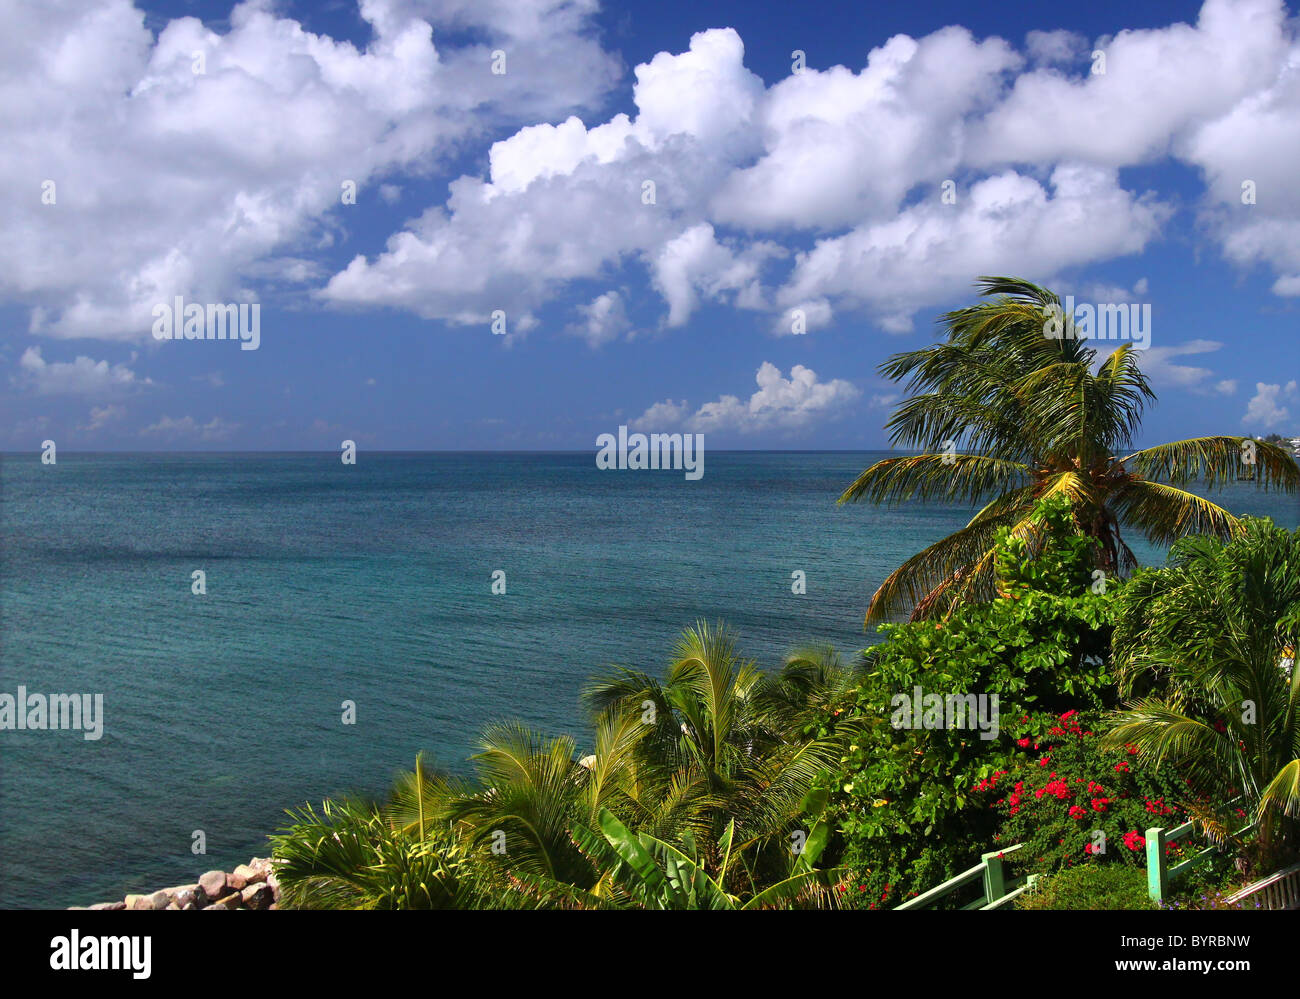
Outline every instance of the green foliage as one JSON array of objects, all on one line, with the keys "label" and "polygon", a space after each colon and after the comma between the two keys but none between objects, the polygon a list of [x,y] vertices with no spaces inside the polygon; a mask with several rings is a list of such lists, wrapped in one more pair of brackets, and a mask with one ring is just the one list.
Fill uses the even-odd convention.
[{"label": "green foliage", "polygon": [[[854,887],[867,883],[872,899],[905,897],[971,865],[992,840],[997,820],[975,795],[978,787],[1010,769],[1024,754],[1017,741],[1043,741],[1053,724],[1049,714],[1080,705],[1096,710],[1112,702],[1113,691],[1105,660],[1115,586],[1094,593],[1090,553],[1096,543],[1076,535],[1066,501],[1054,499],[1041,502],[1034,514],[1035,540],[1029,545],[1005,530],[998,537],[997,570],[1002,596],[989,603],[961,607],[942,623],[922,622],[881,626],[888,640],[869,651],[869,671],[858,690],[849,716],[857,729],[839,765],[827,778],[837,822],[836,859],[859,874]],[[919,687],[925,694],[998,696],[998,738],[986,739],[969,728],[896,727],[899,707]]]},{"label": "green foliage", "polygon": [[[1195,531],[1227,538],[1237,527],[1231,513],[1178,486],[1200,478],[1209,486],[1238,477],[1244,437],[1224,435],[1179,441],[1129,453],[1145,407],[1156,398],[1138,364],[1141,353],[1126,342],[1101,359],[1091,339],[1045,336],[1046,319],[1062,305],[1057,294],[1019,278],[985,277],[978,282],[986,301],[944,315],[947,337],[939,344],[894,355],[880,366],[883,376],[902,383],[907,395],[887,424],[892,446],[926,453],[887,458],[866,469],[843,493],[839,502],[897,503],[933,499],[982,505],[966,527],[908,559],[876,590],[867,613],[868,626],[910,611],[914,620],[940,616],[967,602],[993,599],[995,591],[991,553],[998,528],[1024,536],[1036,500],[1057,495],[1070,498],[1078,530],[1101,542],[1096,565],[1121,577],[1136,568],[1136,558],[1123,540],[1121,528],[1137,530],[1153,543],[1166,544]],[[1262,488],[1300,489],[1300,470],[1286,447],[1254,441],[1254,482]]]},{"label": "green foliage", "polygon": [[817,849],[810,844],[790,876],[743,899],[726,891],[727,871],[734,857],[735,821],[728,823],[713,852],[722,859],[715,876],[708,872],[692,835],[684,834],[681,848],[645,833],[632,832],[605,808],[597,816],[600,834],[582,827],[574,827],[574,840],[602,876],[590,891],[578,891],[566,883],[546,878],[527,878],[519,887],[541,907],[582,908],[625,908],[651,910],[727,910],[773,908],[834,907],[838,898],[827,888],[832,873],[815,870]]},{"label": "green foliage", "polygon": [[1157,907],[1147,894],[1146,872],[1137,868],[1113,865],[1085,865],[1044,877],[1014,901],[1016,910],[1151,910]]},{"label": "green foliage", "polygon": [[325,801],[319,813],[310,805],[290,814],[292,824],[271,838],[281,889],[281,905],[287,908],[344,909],[453,909],[474,907],[478,894],[465,854],[443,830],[425,838],[410,835],[385,820],[376,806],[355,800]]},{"label": "green foliage", "polygon": [[[1173,547],[1167,567],[1139,573],[1120,600],[1114,648],[1123,686],[1137,698],[1117,717],[1110,744],[1134,743],[1144,759],[1172,761],[1185,769],[1197,794],[1208,797],[1225,786],[1241,792],[1247,814],[1258,823],[1255,845],[1238,844],[1244,858],[1265,874],[1300,853],[1300,672],[1293,666],[1300,641],[1300,533],[1277,528],[1268,519],[1244,519],[1240,532],[1227,544],[1211,538],[1188,538]],[[1228,842],[1239,821],[1221,808],[1192,809],[1214,839]]]},{"label": "green foliage", "polygon": [[850,726],[838,720],[838,705],[856,684],[856,673],[827,648],[800,649],[772,676],[738,655],[729,630],[702,624],[684,633],[663,680],[624,668],[592,681],[585,692],[593,723],[594,752],[582,755],[571,737],[546,738],[516,723],[497,723],[485,729],[469,780],[428,772],[418,758],[413,772],[400,775],[382,806],[326,802],[323,817],[307,807],[273,843],[285,871],[286,897],[302,907],[351,908],[477,907],[646,908],[726,908],[828,904],[826,876],[812,868],[828,838],[824,793],[814,793],[814,782],[841,753]]},{"label": "green foliage", "polygon": [[1239,902],[1228,902],[1228,898],[1244,885],[1234,854],[1229,851],[1211,856],[1175,881],[1160,908],[1176,910],[1252,910],[1263,907],[1257,898]]},{"label": "green foliage", "polygon": [[[944,882],[975,865],[979,859],[968,854],[969,845],[946,844],[935,847],[920,845],[918,849],[897,840],[887,842],[882,840],[879,844],[872,843],[870,854],[858,853],[858,863],[844,862],[842,875],[834,888],[841,896],[841,907],[870,910],[891,909],[916,896],[922,891]],[[964,894],[959,893],[939,902],[934,908],[956,908],[980,895],[980,886],[975,884]]]}]

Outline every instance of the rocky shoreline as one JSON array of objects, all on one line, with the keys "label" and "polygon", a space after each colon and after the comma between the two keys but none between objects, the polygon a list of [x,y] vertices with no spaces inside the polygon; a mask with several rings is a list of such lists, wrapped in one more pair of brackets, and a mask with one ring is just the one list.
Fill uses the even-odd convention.
[{"label": "rocky shoreline", "polygon": [[161,889],[150,894],[129,894],[121,901],[100,903],[85,907],[70,907],[85,910],[219,910],[275,910],[279,908],[280,888],[270,859],[254,857],[249,863],[239,865],[231,872],[212,870],[202,875],[196,883]]}]

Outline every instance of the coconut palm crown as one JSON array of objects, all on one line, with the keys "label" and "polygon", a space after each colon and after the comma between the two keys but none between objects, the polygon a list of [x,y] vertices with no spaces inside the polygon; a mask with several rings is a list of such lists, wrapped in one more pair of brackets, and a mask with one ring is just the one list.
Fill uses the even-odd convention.
[{"label": "coconut palm crown", "polygon": [[1032,541],[1036,532],[1030,518],[1037,499],[1062,494],[1071,501],[1078,530],[1100,541],[1098,567],[1109,575],[1126,576],[1137,564],[1120,528],[1133,528],[1155,544],[1165,545],[1194,532],[1227,539],[1239,531],[1238,519],[1219,506],[1180,487],[1197,480],[1211,488],[1222,481],[1251,478],[1259,488],[1294,492],[1300,484],[1300,468],[1284,448],[1246,437],[1228,435],[1193,438],[1131,451],[1145,406],[1155,399],[1131,342],[1123,342],[1101,360],[1092,340],[1075,336],[1068,317],[1063,325],[1058,295],[1020,278],[982,277],[977,284],[987,301],[943,315],[947,338],[934,346],[893,355],[879,368],[886,377],[904,383],[908,395],[886,425],[892,447],[925,452],[879,461],[863,472],[839,497],[840,504],[865,500],[887,504],[938,499],[982,505],[966,526],[905,561],[876,589],[865,617],[867,627],[909,612],[914,620],[944,615],[960,603],[996,596],[993,537],[1000,526]]}]

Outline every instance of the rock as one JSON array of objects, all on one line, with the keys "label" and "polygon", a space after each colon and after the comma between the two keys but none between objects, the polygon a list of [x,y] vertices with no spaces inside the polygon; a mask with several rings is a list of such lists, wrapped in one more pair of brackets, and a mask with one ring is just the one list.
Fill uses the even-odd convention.
[{"label": "rock", "polygon": [[223,902],[218,902],[206,907],[203,911],[227,911],[229,907]]},{"label": "rock", "polygon": [[168,890],[171,900],[175,903],[177,907],[183,909],[190,905],[195,905],[197,908],[197,900],[201,893],[198,890],[198,885],[192,886],[185,886],[175,889]]},{"label": "rock", "polygon": [[221,904],[230,909],[234,909],[239,907],[241,903],[241,897],[239,892],[234,892],[218,900],[217,904]]},{"label": "rock", "polygon": [[188,911],[195,910],[195,912],[199,908],[196,903],[191,902],[182,907],[182,911]]},{"label": "rock", "polygon": [[178,906],[174,901],[168,904],[165,908],[166,911],[172,911],[170,910],[180,911],[182,907]]},{"label": "rock", "polygon": [[116,902],[98,903],[88,907],[92,910],[111,911],[117,911],[124,910],[128,907],[124,901],[118,901]]},{"label": "rock", "polygon": [[240,873],[235,872],[226,874],[225,879],[225,885],[227,890],[237,892],[242,891],[247,884],[247,879]]},{"label": "rock", "polygon": [[236,878],[243,877],[246,886],[261,882],[265,882],[270,870],[260,869],[250,865],[246,865],[240,864],[234,870],[231,876]]},{"label": "rock", "polygon": [[279,908],[278,901],[273,903],[268,907],[268,911],[278,910]]},{"label": "rock", "polygon": [[149,896],[150,907],[154,910],[165,910],[172,901],[171,897],[166,890],[160,890]]},{"label": "rock", "polygon": [[203,892],[206,898],[213,901],[226,894],[226,873],[221,871],[209,871],[199,879],[198,886]]},{"label": "rock", "polygon": [[241,893],[241,899],[244,905],[250,909],[259,910],[269,907],[274,901],[273,889],[264,884],[249,884]]},{"label": "rock", "polygon": [[125,899],[124,906],[127,910],[138,911],[153,910],[153,905],[150,897],[138,894],[128,894]]}]

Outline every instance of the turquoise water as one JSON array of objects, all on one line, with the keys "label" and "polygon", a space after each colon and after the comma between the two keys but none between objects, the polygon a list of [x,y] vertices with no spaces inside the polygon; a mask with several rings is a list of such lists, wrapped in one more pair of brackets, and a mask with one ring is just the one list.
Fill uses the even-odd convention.
[{"label": "turquoise water", "polygon": [[[287,806],[346,790],[377,792],[422,749],[443,766],[461,770],[484,720],[514,716],[548,732],[570,731],[584,744],[577,697],[584,678],[613,662],[660,672],[681,629],[701,616],[725,619],[738,630],[743,651],[766,666],[807,640],[830,642],[849,653],[866,643],[860,621],[871,591],[899,562],[965,522],[970,509],[934,506],[836,508],[835,496],[881,453],[708,453],[704,479],[688,483],[680,472],[600,472],[590,454],[362,454],[356,467],[342,466],[336,454],[60,454],[57,466],[42,466],[36,455],[8,455],[0,465],[0,689],[104,694],[104,738],[88,742],[77,732],[0,732],[0,907],[82,905],[181,882],[260,853]],[[1235,512],[1267,514],[1291,528],[1299,521],[1296,498],[1259,493],[1243,483],[1217,498]],[[793,570],[807,573],[807,595],[791,594]],[[206,572],[207,595],[191,594],[192,571]],[[207,857],[191,854],[193,831],[206,834]],[[344,700],[356,702],[356,725],[340,723]],[[506,572],[506,595],[491,594],[493,571]],[[1135,543],[1144,561],[1160,555]]]}]

